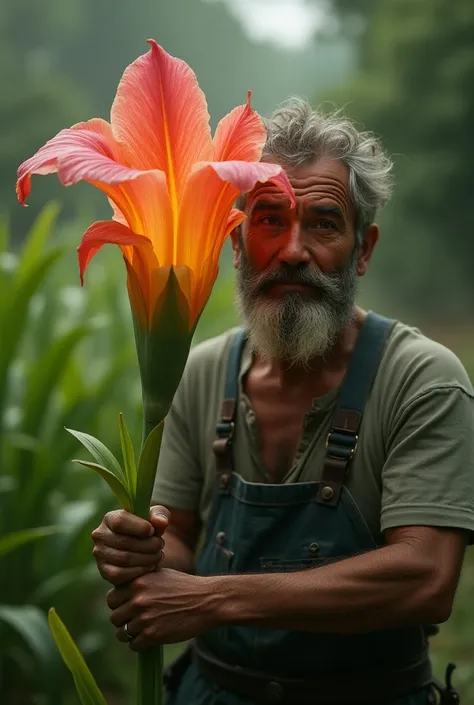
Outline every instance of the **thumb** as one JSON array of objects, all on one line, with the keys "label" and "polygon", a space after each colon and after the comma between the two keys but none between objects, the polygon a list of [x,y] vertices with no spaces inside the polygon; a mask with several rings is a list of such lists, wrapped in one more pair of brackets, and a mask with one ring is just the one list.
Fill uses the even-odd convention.
[{"label": "thumb", "polygon": [[163,534],[167,527],[169,523],[170,514],[169,510],[165,507],[161,505],[157,505],[150,508],[150,521],[155,529],[155,535],[159,536]]}]

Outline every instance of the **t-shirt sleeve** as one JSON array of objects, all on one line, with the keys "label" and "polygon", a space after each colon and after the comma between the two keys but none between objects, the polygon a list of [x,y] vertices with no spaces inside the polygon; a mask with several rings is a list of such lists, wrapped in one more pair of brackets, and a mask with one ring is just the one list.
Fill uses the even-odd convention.
[{"label": "t-shirt sleeve", "polygon": [[461,385],[451,384],[442,385],[426,388],[403,404],[394,418],[388,444],[388,451],[382,475],[382,501],[381,524],[382,531],[392,527],[407,525],[421,525],[467,529],[472,543],[474,538],[474,399],[470,391]]},{"label": "t-shirt sleeve", "polygon": [[188,420],[189,408],[186,391],[187,381],[186,374],[177,391],[169,413],[166,418],[164,431],[152,498],[152,504],[160,504],[170,507],[198,511],[202,487],[203,479],[196,452],[191,439]]}]

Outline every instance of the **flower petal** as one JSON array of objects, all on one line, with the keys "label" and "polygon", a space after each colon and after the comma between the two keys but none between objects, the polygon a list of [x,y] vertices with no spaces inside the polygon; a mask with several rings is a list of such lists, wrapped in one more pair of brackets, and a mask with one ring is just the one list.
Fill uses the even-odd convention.
[{"label": "flower petal", "polygon": [[130,168],[120,161],[123,156],[121,148],[115,141],[104,120],[95,119],[84,123],[80,123],[72,127],[61,131],[38,150],[36,154],[21,164],[18,170],[17,192],[19,200],[23,205],[30,191],[30,179],[32,174],[47,174],[57,172],[62,185],[69,186],[82,180],[115,184],[139,177],[144,172]]},{"label": "flower petal", "polygon": [[195,74],[185,62],[170,56],[153,40],[149,40],[152,49],[132,63],[125,71],[118,88],[111,112],[112,129],[116,139],[129,149],[135,166],[141,169],[158,169],[166,173],[173,209],[177,214],[179,198],[184,188],[186,178],[194,163],[198,161],[212,159],[213,149],[209,125],[209,118],[205,96],[199,87]]},{"label": "flower petal", "polygon": [[84,273],[91,259],[101,248],[104,244],[114,244],[119,245],[126,256],[130,259],[132,254],[130,247],[143,247],[147,248],[152,252],[151,244],[148,238],[134,233],[127,227],[117,222],[111,221],[99,221],[92,224],[83,235],[80,245],[77,249],[79,264],[81,283],[82,286],[84,282]]},{"label": "flower petal", "polygon": [[291,203],[291,207],[295,207],[295,198],[292,186],[284,169],[281,165],[263,162],[251,163],[240,161],[229,161],[225,162],[209,162],[206,164],[196,165],[194,171],[207,168],[213,169],[220,178],[232,185],[241,193],[251,191],[257,183],[263,183],[270,181],[279,187],[288,197]]},{"label": "flower petal", "polygon": [[266,139],[266,131],[263,121],[257,112],[251,109],[251,92],[249,91],[246,105],[237,107],[219,122],[214,137],[215,152],[214,161],[221,161],[238,160],[259,162]]}]

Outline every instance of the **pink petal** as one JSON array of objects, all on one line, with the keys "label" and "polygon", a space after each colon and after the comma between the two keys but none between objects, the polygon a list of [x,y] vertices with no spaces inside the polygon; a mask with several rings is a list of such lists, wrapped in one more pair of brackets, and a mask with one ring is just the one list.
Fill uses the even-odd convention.
[{"label": "pink petal", "polygon": [[266,139],[266,131],[262,120],[258,113],[251,108],[251,94],[249,90],[247,104],[236,108],[219,122],[214,138],[215,152],[214,161],[221,161],[238,160],[259,162]]},{"label": "pink petal", "polygon": [[209,162],[206,164],[196,165],[194,171],[207,167],[214,170],[221,179],[233,185],[239,192],[244,193],[252,190],[257,183],[263,183],[270,181],[279,187],[288,197],[290,201],[291,207],[295,207],[295,198],[292,186],[285,171],[281,165],[267,163],[263,162],[253,163],[242,161],[228,161],[224,162]]},{"label": "pink petal", "polygon": [[199,87],[195,74],[185,62],[171,56],[153,40],[149,40],[152,49],[132,63],[125,71],[118,88],[111,112],[111,122],[116,139],[126,145],[132,155],[133,164],[142,169],[158,169],[166,173],[171,198],[175,211],[188,174],[194,162],[212,159],[213,147],[210,133],[209,118],[205,96]]}]

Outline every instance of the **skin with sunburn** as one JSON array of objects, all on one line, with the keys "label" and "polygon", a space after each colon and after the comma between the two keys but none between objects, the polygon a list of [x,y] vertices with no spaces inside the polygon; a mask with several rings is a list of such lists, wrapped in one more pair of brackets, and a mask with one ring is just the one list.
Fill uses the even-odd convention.
[{"label": "skin with sunburn", "polygon": [[[235,624],[347,634],[405,625],[441,622],[449,618],[467,541],[467,531],[420,526],[387,529],[385,547],[312,570],[287,574],[229,575],[210,577],[194,576],[194,556],[201,528],[197,512],[155,506],[148,522],[123,511],[110,512],[93,534],[95,544],[94,553],[102,576],[116,586],[106,596],[119,641],[127,641],[122,628],[126,622],[130,633],[138,635],[128,644],[132,650],[140,650],[152,644],[184,641],[211,627]],[[288,171],[296,196],[296,209],[292,211],[274,187],[260,186],[247,198],[248,219],[233,237],[235,266],[239,269],[245,257],[254,273],[293,268],[325,273],[342,270],[356,253],[355,269],[358,276],[365,274],[379,233],[376,224],[366,228],[363,245],[357,250],[355,215],[349,194],[348,171],[342,163],[325,158],[307,167]],[[305,415],[313,399],[340,385],[365,314],[355,307],[350,319],[326,353],[302,365],[256,356],[244,385],[257,417],[265,467],[273,481],[280,481],[293,460]],[[310,288],[287,284],[270,287],[264,295],[275,301],[295,292],[308,299],[319,295]]]}]

